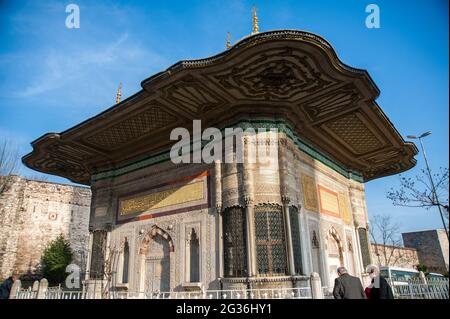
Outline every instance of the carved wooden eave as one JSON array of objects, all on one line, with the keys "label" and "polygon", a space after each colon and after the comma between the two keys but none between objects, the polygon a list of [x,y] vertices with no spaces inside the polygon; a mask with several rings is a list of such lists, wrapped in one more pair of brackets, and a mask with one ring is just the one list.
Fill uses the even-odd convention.
[{"label": "carved wooden eave", "polygon": [[330,44],[320,37],[311,33],[293,30],[284,30],[260,33],[244,38],[229,49],[208,59],[182,61],[141,82],[142,90],[118,104],[62,133],[49,133],[32,142],[33,151],[22,158],[24,164],[35,170],[65,177],[80,184],[90,184],[92,173],[116,168],[167,149],[174,143],[169,138],[171,129],[178,127],[191,128],[193,119],[201,119],[203,127],[223,127],[240,119],[273,118],[285,121],[302,140],[319,152],[351,171],[360,173],[365,181],[402,172],[414,166],[417,149],[413,143],[405,142],[375,101],[380,91],[366,71],[349,67],[340,61]]}]

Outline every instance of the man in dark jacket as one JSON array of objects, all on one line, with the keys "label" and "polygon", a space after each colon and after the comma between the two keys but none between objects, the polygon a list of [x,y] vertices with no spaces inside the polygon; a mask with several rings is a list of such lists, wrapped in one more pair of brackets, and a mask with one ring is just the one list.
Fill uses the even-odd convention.
[{"label": "man in dark jacket", "polygon": [[0,286],[0,299],[9,299],[10,292],[12,288],[13,284],[16,280],[17,278],[17,274],[13,273],[12,276],[11,276],[4,281]]},{"label": "man in dark jacket", "polygon": [[335,282],[333,291],[333,295],[335,299],[364,299],[366,298],[363,287],[359,278],[349,275],[345,267],[339,267],[337,270],[339,277],[335,279]]}]

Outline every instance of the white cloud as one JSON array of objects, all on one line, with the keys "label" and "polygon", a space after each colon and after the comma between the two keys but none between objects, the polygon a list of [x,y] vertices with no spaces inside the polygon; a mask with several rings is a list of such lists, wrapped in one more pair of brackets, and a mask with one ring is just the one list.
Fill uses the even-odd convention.
[{"label": "white cloud", "polygon": [[14,34],[14,43],[8,50],[0,50],[0,87],[4,99],[9,99],[13,103],[3,104],[0,108],[10,108],[22,106],[31,106],[43,108],[62,106],[68,113],[88,108],[96,111],[114,102],[115,91],[119,82],[123,82],[123,98],[139,90],[141,81],[168,66],[170,57],[157,38],[161,34],[148,24],[144,28],[140,27],[147,19],[135,5],[121,4],[108,0],[100,3],[80,0],[81,18],[81,28],[77,30],[68,30],[65,26],[65,4],[55,0],[51,0],[43,4],[33,1],[26,1],[7,21],[9,33]]},{"label": "white cloud", "polygon": [[[90,81],[99,72],[110,72],[116,70],[120,70],[125,65],[133,64],[137,66],[144,61],[160,64],[163,60],[158,54],[151,52],[131,43],[128,43],[128,34],[124,33],[113,42],[105,44],[100,44],[95,47],[87,48],[71,48],[59,49],[53,48],[48,50],[42,63],[36,62],[36,67],[35,72],[32,72],[30,82],[23,88],[15,92],[18,97],[27,97],[36,95],[68,85],[78,81]],[[34,57],[34,60],[40,60],[39,57]]]}]

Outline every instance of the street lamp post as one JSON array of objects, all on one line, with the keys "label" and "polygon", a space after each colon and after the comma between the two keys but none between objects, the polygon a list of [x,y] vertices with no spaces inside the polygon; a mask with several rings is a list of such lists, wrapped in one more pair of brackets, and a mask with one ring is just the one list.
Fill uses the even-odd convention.
[{"label": "street lamp post", "polygon": [[426,154],[422,140],[422,138],[427,137],[425,136],[431,135],[431,131],[428,131],[418,136],[412,135],[408,135],[407,138],[412,139],[418,139],[419,141],[425,162],[427,171],[431,186],[432,190],[432,197],[433,203],[436,203],[438,207],[443,226],[447,236],[449,239],[449,235],[447,227],[445,223],[444,217],[442,212],[441,205],[438,198],[431,172],[426,155]]}]

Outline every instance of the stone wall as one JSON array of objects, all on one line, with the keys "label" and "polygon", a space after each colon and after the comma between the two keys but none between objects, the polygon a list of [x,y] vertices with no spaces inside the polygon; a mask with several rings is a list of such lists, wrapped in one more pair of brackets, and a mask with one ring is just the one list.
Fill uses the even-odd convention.
[{"label": "stone wall", "polygon": [[30,180],[17,176],[13,176],[6,190],[0,196],[0,280],[8,277],[12,271],[17,271],[22,275],[33,275],[39,273],[39,266],[42,253],[48,243],[61,233],[70,241],[74,256],[74,262],[81,265],[86,257],[87,251],[88,229],[91,193],[89,188],[46,182]]},{"label": "stone wall", "polygon": [[415,232],[403,233],[402,235],[405,247],[411,247],[417,249],[420,264],[425,265],[429,272],[435,272],[444,274],[449,272],[449,242],[443,229],[439,229],[435,230],[421,231]]},{"label": "stone wall", "polygon": [[372,259],[374,263],[380,266],[388,266],[415,269],[419,264],[418,251],[414,248],[410,248],[394,246],[377,244],[371,244],[372,255]]}]

